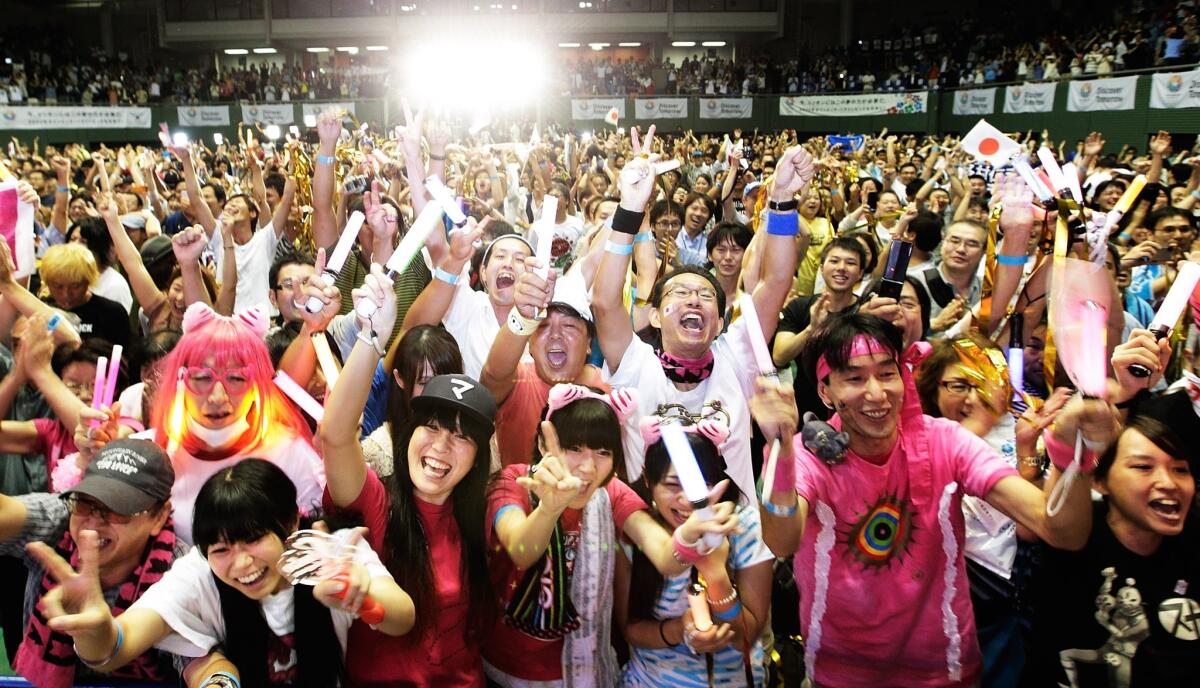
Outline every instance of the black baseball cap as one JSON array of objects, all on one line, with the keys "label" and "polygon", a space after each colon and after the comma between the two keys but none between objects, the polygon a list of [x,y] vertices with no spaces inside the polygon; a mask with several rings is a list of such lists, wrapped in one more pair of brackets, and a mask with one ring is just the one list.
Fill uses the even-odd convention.
[{"label": "black baseball cap", "polygon": [[170,237],[165,235],[159,235],[148,238],[142,245],[139,252],[144,265],[151,265],[166,257],[173,255],[172,241]]},{"label": "black baseball cap", "polygon": [[123,439],[110,442],[99,450],[84,471],[82,480],[72,489],[62,494],[64,498],[73,494],[81,494],[94,498],[116,514],[131,515],[146,511],[169,500],[175,476],[169,457],[158,445],[143,439]]},{"label": "black baseball cap", "polygon": [[414,409],[453,408],[484,424],[489,430],[493,432],[497,405],[493,396],[489,390],[473,378],[460,374],[434,376],[424,387],[422,394],[412,399],[411,404]]}]

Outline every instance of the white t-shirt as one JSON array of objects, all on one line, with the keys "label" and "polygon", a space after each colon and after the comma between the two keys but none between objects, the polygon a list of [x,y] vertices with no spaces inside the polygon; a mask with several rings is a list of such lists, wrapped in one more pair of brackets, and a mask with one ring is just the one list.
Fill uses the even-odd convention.
[{"label": "white t-shirt", "polygon": [[265,446],[259,446],[228,458],[219,460],[203,460],[195,458],[181,448],[176,450],[171,457],[176,477],[172,490],[173,515],[177,537],[185,542],[192,543],[192,522],[196,496],[207,479],[224,468],[231,466],[248,457],[261,458],[272,462],[285,472],[297,487],[297,504],[302,512],[309,512],[320,505],[325,484],[324,466],[319,456],[307,441],[297,437],[289,437]]},{"label": "white t-shirt", "polygon": [[753,506],[757,506],[750,450],[751,428],[748,401],[754,391],[754,384],[759,372],[752,356],[746,324],[740,317],[711,344],[714,360],[713,370],[706,380],[690,391],[680,391],[667,377],[652,346],[634,336],[614,374],[606,364],[603,371],[606,380],[614,387],[636,387],[640,393],[639,413],[631,415],[626,423],[623,446],[630,483],[642,475],[644,460],[644,446],[639,427],[640,416],[654,414],[660,404],[682,404],[693,414],[703,411],[706,415],[719,406],[728,416],[731,434],[722,452],[728,467],[727,472],[743,493],[743,502]]},{"label": "white t-shirt", "polygon": [[[237,271],[235,310],[240,311],[259,304],[269,313],[271,312],[269,274],[279,238],[271,222],[267,225],[257,230],[246,244],[235,244],[234,252]],[[220,277],[223,265],[222,226],[218,220],[209,243],[209,248],[214,254],[217,276]]]},{"label": "white t-shirt", "polygon": [[464,362],[464,373],[473,379],[478,380],[493,342],[499,331],[500,325],[497,321],[495,311],[486,292],[472,290],[469,281],[469,276],[465,267],[453,299],[443,319],[443,325],[457,342]]},{"label": "white t-shirt", "polygon": [[[186,555],[174,562],[171,568],[159,581],[148,588],[129,609],[148,609],[158,614],[172,631],[156,644],[157,648],[184,657],[202,657],[225,641],[226,631],[215,578],[206,560],[194,546]],[[273,633],[282,638],[295,631],[294,589],[290,586],[284,590],[268,596],[260,601],[266,622]],[[366,541],[360,541],[353,559],[366,568],[371,578],[392,577]],[[349,627],[357,617],[345,611],[330,609],[335,632],[344,654]],[[354,532],[350,529],[336,531],[335,536],[346,543]],[[289,663],[282,663],[278,668],[284,671],[297,661],[294,649]]]},{"label": "white t-shirt", "polygon": [[92,293],[106,298],[121,304],[127,312],[131,311],[133,303],[133,297],[128,282],[120,273],[110,266],[100,273],[99,282],[91,289]]}]

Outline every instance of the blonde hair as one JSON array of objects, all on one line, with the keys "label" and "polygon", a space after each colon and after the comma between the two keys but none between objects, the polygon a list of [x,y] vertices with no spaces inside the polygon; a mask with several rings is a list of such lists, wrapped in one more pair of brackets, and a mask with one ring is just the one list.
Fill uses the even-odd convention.
[{"label": "blonde hair", "polygon": [[94,286],[99,279],[99,271],[93,255],[88,248],[80,244],[61,244],[49,247],[42,258],[40,265],[40,275],[44,283],[55,282],[63,284],[75,284],[81,282],[87,282],[89,286]]}]

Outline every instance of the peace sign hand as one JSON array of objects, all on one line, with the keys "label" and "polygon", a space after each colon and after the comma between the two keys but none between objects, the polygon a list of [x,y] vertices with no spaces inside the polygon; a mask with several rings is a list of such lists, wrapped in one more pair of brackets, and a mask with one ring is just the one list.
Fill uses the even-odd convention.
[{"label": "peace sign hand", "polygon": [[[35,542],[27,545],[27,551],[42,564],[57,584],[41,599],[41,606],[51,629],[75,637],[78,645],[93,644],[100,647],[108,636],[114,619],[103,596],[98,573],[98,534],[91,530],[82,530],[77,541],[80,557],[80,569],[77,573],[67,562],[45,543]],[[97,652],[87,654],[87,658],[99,658],[105,650],[101,649]]]},{"label": "peace sign hand", "polygon": [[543,445],[543,454],[541,460],[533,467],[528,476],[517,477],[517,483],[535,494],[539,501],[539,508],[544,507],[556,516],[561,514],[569,505],[586,490],[586,484],[580,478],[573,476],[565,460],[555,428],[550,421],[542,421],[541,426]]},{"label": "peace sign hand", "polygon": [[656,189],[654,166],[658,156],[650,153],[654,141],[655,125],[651,125],[643,141],[639,140],[638,128],[634,127],[630,131],[632,146],[632,155],[619,175],[619,183],[621,194],[620,206],[630,212],[643,213]]}]

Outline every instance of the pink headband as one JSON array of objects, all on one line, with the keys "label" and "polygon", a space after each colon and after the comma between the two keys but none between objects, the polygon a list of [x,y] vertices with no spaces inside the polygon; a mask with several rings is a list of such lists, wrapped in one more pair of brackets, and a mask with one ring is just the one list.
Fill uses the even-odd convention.
[{"label": "pink headband", "polygon": [[[848,358],[853,358],[858,356],[879,353],[892,353],[890,349],[874,338],[861,334],[855,337],[851,345]],[[830,373],[831,369],[823,353],[818,359],[815,367],[816,379],[819,382],[825,379]]]},{"label": "pink headband", "polygon": [[556,411],[575,401],[583,399],[592,399],[602,402],[612,410],[622,425],[638,410],[638,399],[637,390],[633,388],[615,388],[608,394],[600,394],[580,385],[564,383],[558,384],[551,388],[548,399],[548,405],[545,420],[549,420],[552,414]]},{"label": "pink headband", "polygon": [[[730,434],[728,425],[712,416],[700,420],[692,425],[683,425],[682,428],[685,432],[698,433],[706,437],[720,450]],[[661,432],[662,418],[656,415],[650,415],[642,418],[639,424],[640,430],[645,446],[650,446],[661,439]]]},{"label": "pink headband", "polygon": [[232,316],[224,316],[217,313],[208,305],[200,302],[195,302],[188,307],[183,318],[182,329],[184,334],[200,331],[214,321],[223,321],[242,325],[247,328],[260,339],[265,338],[268,331],[270,322],[266,311],[260,306],[255,306],[241,310]]}]

